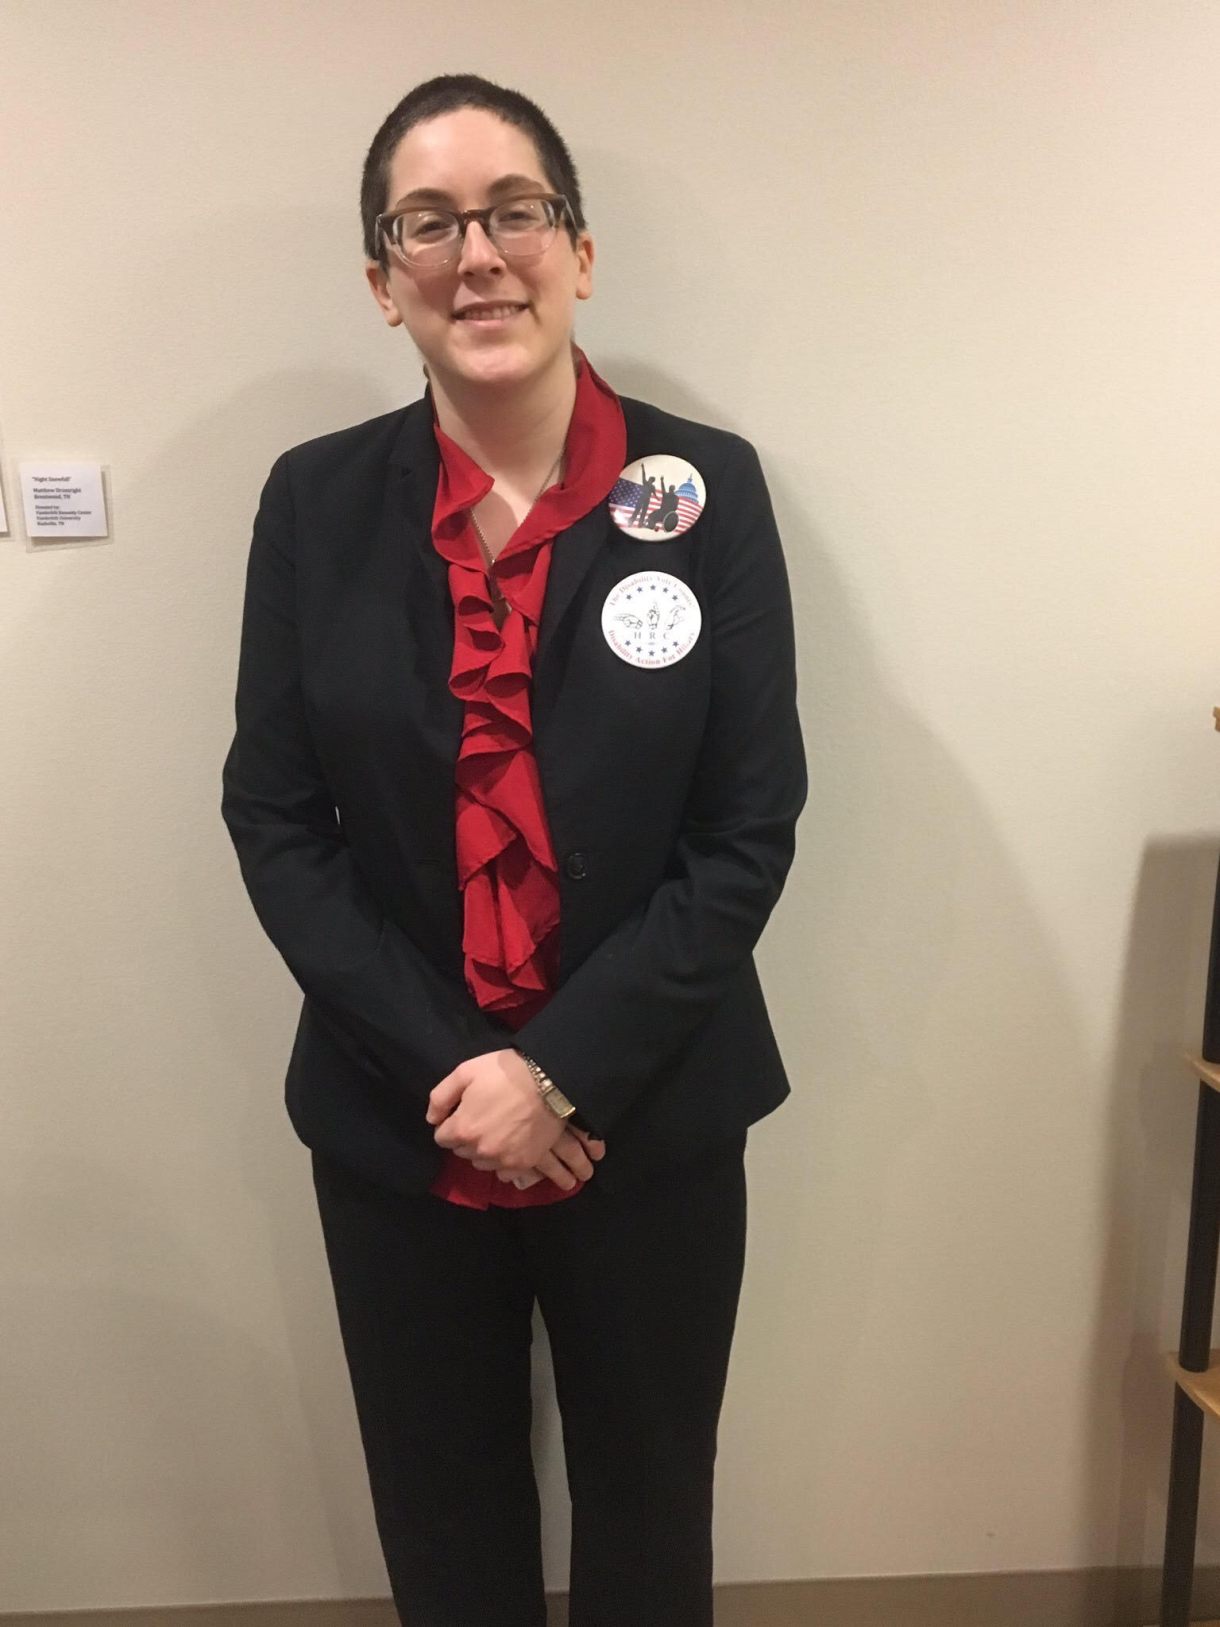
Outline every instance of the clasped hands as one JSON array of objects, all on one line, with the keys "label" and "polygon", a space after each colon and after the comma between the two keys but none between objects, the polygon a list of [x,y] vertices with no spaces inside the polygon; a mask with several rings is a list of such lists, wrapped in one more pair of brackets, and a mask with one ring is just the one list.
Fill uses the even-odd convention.
[{"label": "clasped hands", "polygon": [[514,1049],[506,1048],[467,1059],[443,1078],[430,1092],[426,1122],[438,1125],[434,1138],[437,1144],[470,1161],[475,1168],[495,1170],[500,1181],[525,1189],[547,1176],[565,1191],[592,1177],[595,1163],[604,1155],[605,1142],[569,1126],[549,1109],[525,1061]]}]

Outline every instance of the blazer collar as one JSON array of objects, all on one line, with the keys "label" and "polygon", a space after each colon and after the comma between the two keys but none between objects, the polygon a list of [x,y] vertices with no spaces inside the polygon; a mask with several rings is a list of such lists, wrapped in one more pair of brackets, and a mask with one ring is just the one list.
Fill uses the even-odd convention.
[{"label": "blazer collar", "polygon": [[[447,590],[447,566],[432,542],[431,528],[439,471],[439,451],[432,428],[434,399],[429,385],[423,397],[402,409],[402,421],[388,456],[392,474],[408,524],[409,545],[418,551],[426,570]],[[555,537],[534,661],[534,721],[537,726],[540,701],[545,709],[551,652],[560,628],[599,551],[616,529],[605,503],[600,504]],[[621,397],[627,432],[626,465],[636,456],[637,427],[635,403]]]}]

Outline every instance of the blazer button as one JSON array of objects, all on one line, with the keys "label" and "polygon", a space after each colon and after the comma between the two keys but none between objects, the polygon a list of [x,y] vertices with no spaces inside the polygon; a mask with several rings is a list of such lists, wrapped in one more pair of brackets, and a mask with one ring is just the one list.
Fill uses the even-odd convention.
[{"label": "blazer button", "polygon": [[573,879],[584,879],[588,873],[584,854],[579,851],[572,851],[566,857],[564,863],[566,874]]}]

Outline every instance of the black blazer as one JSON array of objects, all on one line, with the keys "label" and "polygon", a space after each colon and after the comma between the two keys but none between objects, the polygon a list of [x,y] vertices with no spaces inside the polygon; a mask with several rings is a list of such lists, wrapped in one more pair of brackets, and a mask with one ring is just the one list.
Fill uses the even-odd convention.
[{"label": "black blazer", "polygon": [[[787,876],[808,781],[797,708],[793,623],[785,561],[758,455],[746,439],[623,396],[628,460],[663,452],[692,461],[707,485],[705,510],[684,534],[640,542],[618,530],[604,502],[555,538],[535,661],[532,706],[536,758],[561,879],[559,984],[543,1009],[516,1032],[479,1008],[464,983],[454,824],[454,775],[464,708],[448,689],[454,626],[446,564],[430,540],[438,467],[431,389],[410,405],[289,449],[274,462],[260,496],[248,561],[232,743],[223,767],[222,810],[257,917],[305,994],[285,1084],[288,1115],[301,1141],[402,1192],[426,1192],[444,1155],[424,1117],[430,1089],[463,1059],[515,1043],[539,1061],[607,1148],[593,1179],[608,1191],[742,1132],[791,1093],[752,956]],[[623,577],[655,567],[683,579],[698,598],[703,625],[692,649],[672,666],[641,670],[616,655],[601,632],[602,603]]]}]

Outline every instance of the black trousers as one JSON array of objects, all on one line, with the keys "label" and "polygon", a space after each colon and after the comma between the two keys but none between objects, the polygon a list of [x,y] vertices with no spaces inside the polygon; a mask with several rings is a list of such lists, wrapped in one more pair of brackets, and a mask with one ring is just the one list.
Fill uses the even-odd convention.
[{"label": "black trousers", "polygon": [[551,1347],[572,1511],[570,1627],[712,1627],[712,1510],[717,1431],[744,1268],[746,1209],[745,1132],[719,1149],[609,1195],[597,1189],[597,1173],[576,1197],[534,1208],[473,1210],[428,1194],[404,1195],[375,1184],[315,1150],[311,1157],[323,1234],[368,1471],[375,1519],[399,1618],[408,1627],[546,1627],[539,1500],[531,1452],[531,1354],[533,1305],[537,1298]]}]

